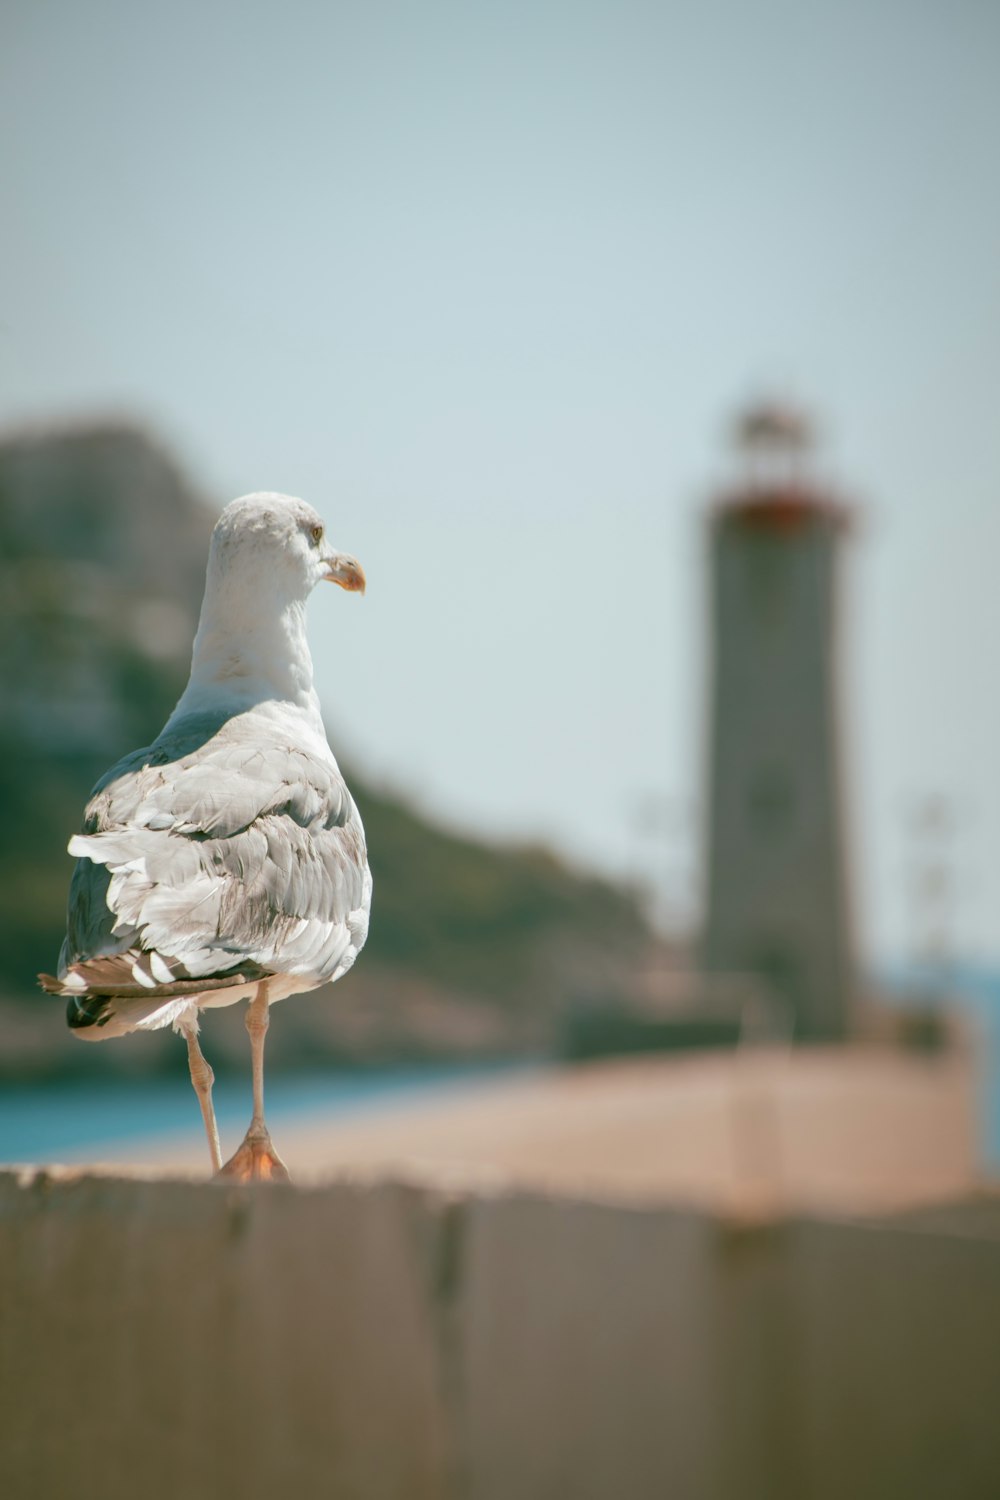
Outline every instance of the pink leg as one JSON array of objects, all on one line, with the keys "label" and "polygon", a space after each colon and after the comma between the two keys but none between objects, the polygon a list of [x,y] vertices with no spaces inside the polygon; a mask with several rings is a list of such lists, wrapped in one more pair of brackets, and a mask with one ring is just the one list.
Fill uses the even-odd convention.
[{"label": "pink leg", "polygon": [[253,1114],[250,1126],[239,1149],[217,1173],[217,1177],[237,1181],[290,1181],[287,1168],[274,1149],[265,1123],[263,1103],[263,1064],[264,1044],[269,1022],[269,1005],[266,981],[262,981],[255,997],[248,1006],[246,1024],[251,1043],[253,1074]]}]

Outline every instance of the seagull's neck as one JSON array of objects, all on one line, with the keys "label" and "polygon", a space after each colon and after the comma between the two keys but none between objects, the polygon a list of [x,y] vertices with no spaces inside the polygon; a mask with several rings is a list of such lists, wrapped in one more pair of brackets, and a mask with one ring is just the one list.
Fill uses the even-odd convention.
[{"label": "seagull's neck", "polygon": [[238,593],[210,578],[194,643],[190,680],[174,715],[218,704],[220,699],[232,698],[235,708],[274,699],[296,705],[321,722],[318,699],[313,686],[313,667],[306,634],[305,600],[283,600],[248,590]]}]

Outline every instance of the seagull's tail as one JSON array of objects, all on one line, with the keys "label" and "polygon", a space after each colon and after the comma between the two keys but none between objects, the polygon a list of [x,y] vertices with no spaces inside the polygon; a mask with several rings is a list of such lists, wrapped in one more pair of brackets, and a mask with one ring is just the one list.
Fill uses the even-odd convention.
[{"label": "seagull's tail", "polygon": [[110,959],[94,959],[70,966],[60,977],[40,973],[38,979],[43,991],[67,998],[67,1024],[82,1040],[97,1041],[124,1035],[137,1030],[155,1030],[196,1017],[198,1006],[203,1003],[229,1003],[254,992],[262,973],[256,964],[242,964],[236,969],[222,974],[158,984],[110,984],[106,973],[95,976],[99,964],[106,971],[119,955]]},{"label": "seagull's tail", "polygon": [[68,1026],[84,1041],[98,1041],[127,1034],[133,1031],[159,1029],[177,1021],[184,1012],[195,1012],[200,995],[121,997],[72,993],[54,976],[39,975],[39,983],[49,993],[67,996],[66,1016]]},{"label": "seagull's tail", "polygon": [[137,1030],[157,1030],[172,1024],[191,1021],[197,1026],[198,1002],[203,997],[199,994],[156,999],[146,997],[127,999],[97,996],[82,999],[72,995],[67,1002],[67,1023],[83,1040],[96,1041],[124,1035]]}]

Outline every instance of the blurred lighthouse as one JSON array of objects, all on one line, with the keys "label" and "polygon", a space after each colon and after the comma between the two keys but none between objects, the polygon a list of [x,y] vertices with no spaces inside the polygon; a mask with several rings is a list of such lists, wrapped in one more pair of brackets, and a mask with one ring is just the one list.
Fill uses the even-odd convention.
[{"label": "blurred lighthouse", "polygon": [[705,972],[752,977],[775,1025],[801,1041],[843,1039],[850,1029],[853,980],[840,749],[837,636],[839,554],[848,519],[847,508],[807,479],[805,471],[813,434],[801,413],[781,407],[761,406],[748,410],[737,426],[743,478],[714,506],[710,523],[712,668],[711,681],[707,916],[702,959]]}]

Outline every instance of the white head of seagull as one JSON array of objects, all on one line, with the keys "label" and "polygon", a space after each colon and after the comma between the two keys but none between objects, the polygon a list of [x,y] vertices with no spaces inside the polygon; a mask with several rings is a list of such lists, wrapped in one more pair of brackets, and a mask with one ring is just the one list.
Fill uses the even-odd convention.
[{"label": "white head of seagull", "polygon": [[312,664],[305,629],[305,602],[318,581],[331,581],[350,591],[365,591],[364,572],[354,558],[330,546],[322,519],[312,507],[293,497],[267,492],[248,495],[231,502],[222,512],[211,538],[204,599],[193,649],[191,679],[173,717],[198,709],[206,697],[217,703],[220,694],[249,703],[277,697],[319,713],[312,685]]}]

